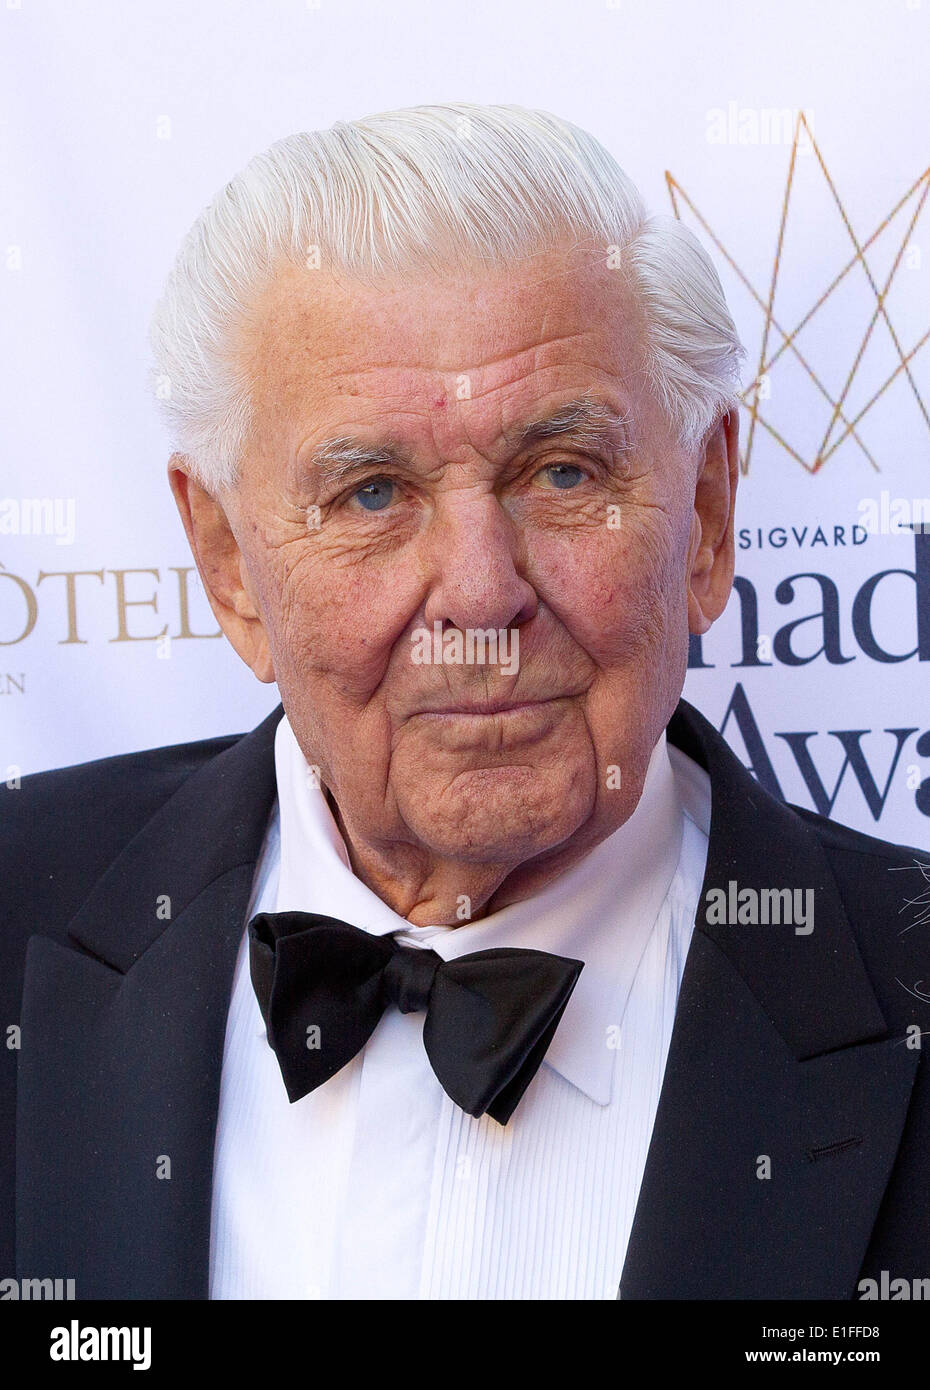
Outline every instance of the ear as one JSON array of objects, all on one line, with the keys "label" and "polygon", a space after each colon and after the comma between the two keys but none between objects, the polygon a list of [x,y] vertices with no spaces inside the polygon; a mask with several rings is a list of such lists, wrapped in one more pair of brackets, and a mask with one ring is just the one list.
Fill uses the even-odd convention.
[{"label": "ear", "polygon": [[731,591],[735,564],[733,524],[739,469],[738,438],[738,413],[735,409],[722,417],[709,433],[701,447],[695,491],[694,512],[689,560],[688,598],[689,630],[696,635],[703,635],[724,610]]},{"label": "ear", "polygon": [[272,683],[275,679],[269,646],[259,608],[241,550],[236,540],[225,507],[191,476],[186,458],[180,454],[173,454],[168,465],[169,483],[211,608],[225,635],[240,657],[261,682]]}]

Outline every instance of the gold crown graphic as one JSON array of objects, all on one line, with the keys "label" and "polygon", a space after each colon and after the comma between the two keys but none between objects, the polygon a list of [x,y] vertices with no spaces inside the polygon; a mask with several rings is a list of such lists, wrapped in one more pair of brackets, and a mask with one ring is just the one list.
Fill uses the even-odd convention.
[{"label": "gold crown graphic", "polygon": [[[764,430],[809,473],[816,474],[848,439],[858,445],[875,471],[882,471],[856,427],[895,382],[906,380],[929,433],[930,418],[910,365],[930,338],[930,328],[905,352],[885,305],[908,248],[918,256],[910,241],[930,191],[930,168],[921,174],[864,242],[859,242],[803,111],[794,122],[787,178],[767,295],[759,292],[673,175],[666,170],[666,181],[675,217],[682,221],[682,205],[689,211],[763,314],[763,320],[757,370],[753,381],[739,395],[749,419],[745,445],[740,454],[741,473],[748,473],[757,428]],[[802,141],[815,157],[853,249],[853,255],[790,332],[775,316],[775,302],[783,265],[783,253],[795,180],[799,145]],[[796,340],[855,268],[860,266],[875,304],[838,394],[830,391]],[[760,408],[769,397],[770,374],[785,354],[791,354],[826,403],[826,427],[810,462]],[[851,408],[851,393],[880,320],[889,334],[897,365],[863,403]],[[913,205],[891,268],[880,288],[865,255],[909,204]]]}]

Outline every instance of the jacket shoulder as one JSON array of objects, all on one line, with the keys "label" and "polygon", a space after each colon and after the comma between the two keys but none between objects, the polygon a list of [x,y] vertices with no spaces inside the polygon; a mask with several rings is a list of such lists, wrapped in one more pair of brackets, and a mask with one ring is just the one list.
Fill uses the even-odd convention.
[{"label": "jacket shoulder", "polygon": [[883,839],[852,828],[809,809],[788,802],[790,809],[814,829],[827,853],[847,853],[871,856],[884,860],[902,861],[917,858],[930,863],[930,850]]},{"label": "jacket shoulder", "polygon": [[69,920],[109,865],[136,834],[185,781],[209,761],[238,741],[244,735],[229,735],[108,757],[24,776],[19,787],[0,786],[0,874],[6,887],[0,950],[8,949],[10,924],[24,920],[35,924]]},{"label": "jacket shoulder", "polygon": [[880,839],[833,821],[814,812],[792,805],[792,809],[815,831],[824,850],[856,942],[881,1008],[893,1033],[917,1022],[926,1030],[930,1022],[930,850]]}]

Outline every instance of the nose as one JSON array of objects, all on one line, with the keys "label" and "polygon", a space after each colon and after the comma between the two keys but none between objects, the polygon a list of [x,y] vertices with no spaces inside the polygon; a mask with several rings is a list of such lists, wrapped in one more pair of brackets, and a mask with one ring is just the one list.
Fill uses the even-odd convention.
[{"label": "nose", "polygon": [[518,627],[535,616],[538,605],[536,592],[520,571],[524,562],[520,534],[495,497],[485,495],[445,506],[433,519],[429,544],[429,565],[432,582],[424,613],[427,626],[437,622],[463,630]]}]

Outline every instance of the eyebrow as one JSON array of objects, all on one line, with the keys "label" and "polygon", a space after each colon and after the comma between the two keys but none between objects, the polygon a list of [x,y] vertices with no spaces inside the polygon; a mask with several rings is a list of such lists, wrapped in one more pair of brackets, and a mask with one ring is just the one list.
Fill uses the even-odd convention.
[{"label": "eyebrow", "polygon": [[[563,404],[552,414],[506,430],[503,436],[513,453],[552,439],[570,438],[581,447],[594,451],[626,453],[633,448],[630,411],[619,413],[606,403],[586,394]],[[413,467],[412,457],[404,446],[394,441],[371,445],[348,434],[321,441],[307,454],[306,465],[317,472],[320,481],[328,485],[337,484],[349,476],[373,468],[398,466]]]},{"label": "eyebrow", "polygon": [[584,447],[605,448],[627,453],[633,446],[630,412],[619,413],[605,403],[587,393],[581,397],[563,404],[554,414],[519,427],[516,431],[516,442],[519,449],[550,439],[571,436]]}]

